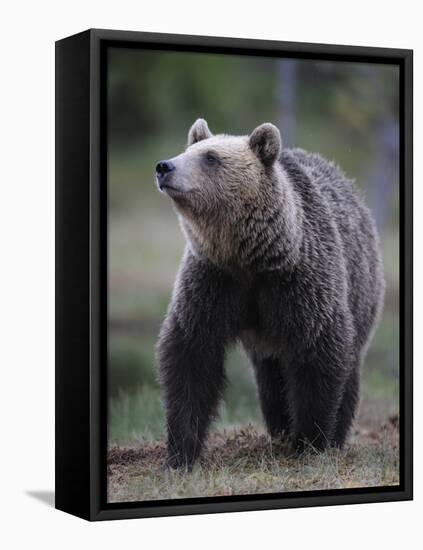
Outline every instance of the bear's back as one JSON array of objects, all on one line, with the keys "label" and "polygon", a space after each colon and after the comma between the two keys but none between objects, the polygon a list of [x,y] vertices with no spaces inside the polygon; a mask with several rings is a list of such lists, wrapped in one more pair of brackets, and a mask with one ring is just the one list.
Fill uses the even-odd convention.
[{"label": "bear's back", "polygon": [[360,346],[364,345],[382,306],[384,287],[383,271],[376,225],[370,212],[352,181],[347,178],[336,164],[315,153],[309,153],[301,149],[283,150],[280,161],[283,167],[298,194],[304,203],[311,192],[314,200],[323,201],[331,214],[332,220],[338,231],[342,245],[342,253],[348,273],[348,300],[354,317]]}]

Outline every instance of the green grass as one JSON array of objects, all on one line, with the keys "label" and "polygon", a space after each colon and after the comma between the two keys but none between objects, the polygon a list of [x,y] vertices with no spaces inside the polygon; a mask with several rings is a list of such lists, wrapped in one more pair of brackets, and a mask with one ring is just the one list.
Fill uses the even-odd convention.
[{"label": "green grass", "polygon": [[163,408],[161,402],[159,389],[151,387],[146,385],[141,387],[136,391],[132,393],[121,393],[110,400],[109,411],[109,431],[108,438],[110,444],[125,444],[135,441],[152,441],[164,435],[164,419]]},{"label": "green grass", "polygon": [[272,493],[279,492],[397,485],[399,481],[398,433],[394,425],[389,423],[374,431],[357,431],[345,450],[330,449],[322,453],[315,453],[312,448],[299,457],[290,455],[286,448],[274,444],[261,430],[251,426],[243,429],[216,432],[210,439],[202,460],[195,465],[192,472],[170,470],[165,467],[166,453],[163,441],[147,444],[142,442],[129,448],[112,447],[109,451],[108,466],[108,502],[127,502],[131,501]]}]

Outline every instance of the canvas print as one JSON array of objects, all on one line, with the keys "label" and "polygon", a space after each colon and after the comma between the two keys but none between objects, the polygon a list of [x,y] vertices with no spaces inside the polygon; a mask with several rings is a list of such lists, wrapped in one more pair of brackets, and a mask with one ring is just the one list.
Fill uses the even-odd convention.
[{"label": "canvas print", "polygon": [[399,67],[388,64],[169,51],[115,46],[107,50],[107,103],[108,293],[107,436],[108,442],[107,501],[113,503],[391,486],[399,485]]}]

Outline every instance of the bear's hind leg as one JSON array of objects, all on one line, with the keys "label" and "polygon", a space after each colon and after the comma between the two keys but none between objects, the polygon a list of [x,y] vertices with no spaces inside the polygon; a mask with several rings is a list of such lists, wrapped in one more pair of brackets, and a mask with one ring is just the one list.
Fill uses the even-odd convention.
[{"label": "bear's hind leg", "polygon": [[335,446],[342,448],[348,435],[350,429],[353,422],[359,401],[360,374],[358,365],[351,373],[346,383],[341,403],[337,417],[337,424],[334,437],[334,442]]},{"label": "bear's hind leg", "polygon": [[259,395],[262,412],[269,434],[273,437],[278,438],[289,434],[291,421],[288,405],[286,382],[284,373],[280,360],[273,358],[259,359],[252,357]]},{"label": "bear's hind leg", "polygon": [[297,352],[288,371],[292,401],[295,406],[293,427],[294,445],[297,452],[301,452],[311,446],[315,449],[320,451],[335,444],[338,415],[342,402],[347,382],[356,365],[353,349],[353,341],[354,333],[350,316],[346,313],[341,312],[333,316],[333,323],[325,328],[311,346],[301,348],[298,340],[297,347]]},{"label": "bear's hind leg", "polygon": [[327,341],[322,343],[315,349],[308,352],[309,357],[305,358],[301,361],[297,361],[293,364],[289,380],[294,404],[293,441],[296,451],[301,452],[310,446],[319,451],[334,444],[335,433],[337,426],[338,411],[341,405],[345,385],[351,372],[349,350],[343,350],[339,339],[338,346],[330,346]]}]

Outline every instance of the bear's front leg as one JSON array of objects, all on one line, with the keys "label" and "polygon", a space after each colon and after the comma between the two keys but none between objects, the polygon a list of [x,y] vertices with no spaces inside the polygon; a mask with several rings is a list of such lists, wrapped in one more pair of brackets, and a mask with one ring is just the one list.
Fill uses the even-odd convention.
[{"label": "bear's front leg", "polygon": [[164,397],[168,442],[168,465],[174,468],[183,467],[190,468],[199,456],[210,423],[217,411],[218,404],[224,385],[224,352],[222,346],[213,345],[213,338],[206,342],[199,338],[198,331],[189,335],[180,327],[176,316],[171,313],[166,320],[161,333],[158,347],[160,380]]},{"label": "bear's front leg", "polygon": [[236,325],[239,315],[239,287],[231,277],[208,263],[199,260],[187,253],[177,278],[169,311],[161,329],[157,349],[159,377],[162,387],[165,407],[168,439],[168,462],[171,467],[191,467],[199,455],[210,424],[217,411],[219,399],[224,387],[224,358],[226,346],[235,339]]}]

